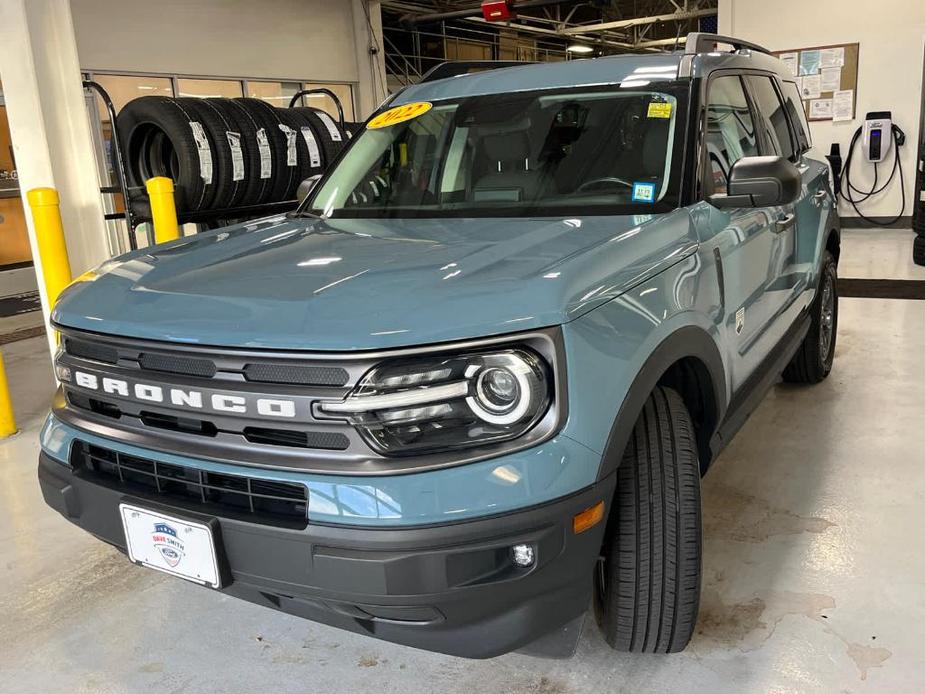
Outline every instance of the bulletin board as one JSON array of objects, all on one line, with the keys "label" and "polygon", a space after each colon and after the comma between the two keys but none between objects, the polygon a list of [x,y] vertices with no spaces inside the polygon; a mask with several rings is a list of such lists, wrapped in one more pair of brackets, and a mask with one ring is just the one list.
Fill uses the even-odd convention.
[{"label": "bulletin board", "polygon": [[779,51],[773,54],[786,63],[795,76],[808,120],[813,121],[847,121],[855,119],[858,75],[859,43],[829,45]]}]

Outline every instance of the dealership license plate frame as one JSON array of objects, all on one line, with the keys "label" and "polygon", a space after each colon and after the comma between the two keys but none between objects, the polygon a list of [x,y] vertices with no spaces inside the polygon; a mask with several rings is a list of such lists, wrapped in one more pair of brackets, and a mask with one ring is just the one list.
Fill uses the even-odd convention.
[{"label": "dealership license plate frame", "polygon": [[[126,542],[127,555],[133,563],[215,589],[221,589],[223,585],[223,574],[221,567],[217,532],[214,524],[195,521],[140,504],[122,502],[118,505]],[[130,529],[130,524],[139,522],[139,518],[132,518],[132,513],[147,517],[148,521],[155,520],[169,525],[173,524],[179,528],[170,527],[184,536],[183,546],[192,539],[197,545],[197,560],[204,568],[197,573],[179,568],[179,564],[175,567],[167,566],[167,561],[158,553],[157,546],[152,538],[142,536],[135,528]],[[205,542],[206,557],[204,562],[200,554]],[[187,537],[192,533],[199,533],[199,539]]]}]

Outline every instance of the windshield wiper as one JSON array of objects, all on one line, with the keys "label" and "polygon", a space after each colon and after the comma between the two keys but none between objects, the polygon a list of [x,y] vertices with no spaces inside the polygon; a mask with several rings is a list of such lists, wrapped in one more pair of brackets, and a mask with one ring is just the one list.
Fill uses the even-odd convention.
[{"label": "windshield wiper", "polygon": [[285,214],[288,219],[309,218],[320,220],[324,220],[324,217],[315,213],[304,210],[295,210]]}]

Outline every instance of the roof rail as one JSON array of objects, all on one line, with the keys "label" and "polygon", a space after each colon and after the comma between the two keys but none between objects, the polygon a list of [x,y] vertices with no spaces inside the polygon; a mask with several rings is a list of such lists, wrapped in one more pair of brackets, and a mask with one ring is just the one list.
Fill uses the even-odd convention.
[{"label": "roof rail", "polygon": [[771,50],[757,44],[727,36],[717,34],[698,32],[692,32],[687,35],[684,54],[696,54],[715,51],[715,44],[719,43],[732,45],[736,50],[747,49],[771,55]]},{"label": "roof rail", "polygon": [[520,61],[450,61],[439,64],[425,73],[420,81],[422,83],[467,74],[473,71],[480,71],[536,64],[532,62]]}]

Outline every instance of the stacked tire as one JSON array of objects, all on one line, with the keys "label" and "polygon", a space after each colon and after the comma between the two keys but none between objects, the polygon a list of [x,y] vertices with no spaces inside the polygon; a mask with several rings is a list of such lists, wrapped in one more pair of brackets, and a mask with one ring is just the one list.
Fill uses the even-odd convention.
[{"label": "stacked tire", "polygon": [[162,175],[174,180],[178,214],[226,210],[295,200],[299,184],[306,178],[321,173],[332,164],[352,135],[325,112],[310,108],[281,109],[258,99],[184,98],[150,96],[133,100],[124,107],[117,118],[117,133],[123,148],[129,189],[141,189],[149,178]]}]

